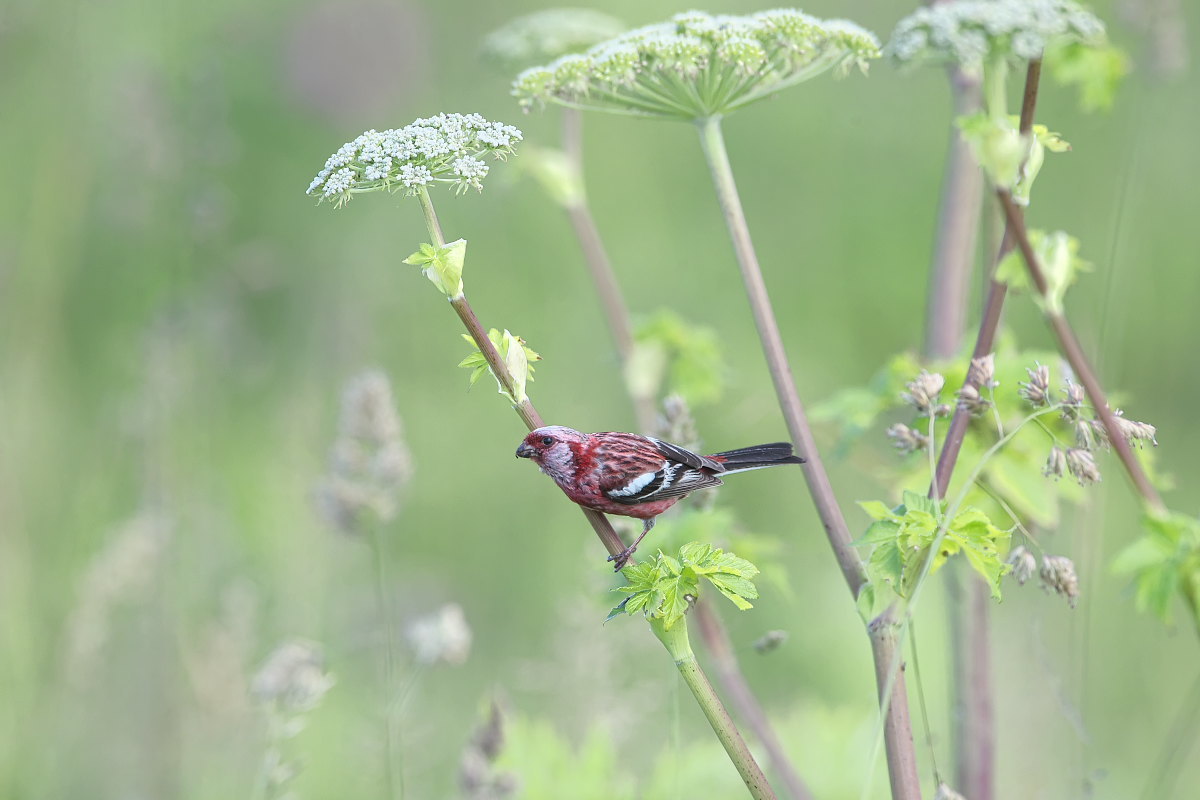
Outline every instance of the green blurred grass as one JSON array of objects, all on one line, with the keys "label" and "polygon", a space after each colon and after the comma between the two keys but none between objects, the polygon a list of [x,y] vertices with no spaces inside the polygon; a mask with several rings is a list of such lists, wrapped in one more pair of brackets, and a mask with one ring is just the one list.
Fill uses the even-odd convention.
[{"label": "green blurred grass", "polygon": [[[312,510],[311,489],[325,467],[343,381],[375,364],[391,375],[418,471],[393,532],[391,571],[406,619],[451,600],[463,604],[477,640],[469,663],[424,672],[404,709],[404,740],[411,797],[451,796],[458,756],[485,697],[499,689],[522,714],[546,715],[577,736],[593,721],[620,723],[617,747],[633,772],[646,771],[653,753],[712,738],[649,637],[629,619],[600,627],[610,583],[590,532],[551,484],[511,458],[520,425],[483,381],[468,394],[456,321],[402,259],[425,237],[415,205],[398,198],[361,197],[340,212],[318,207],[302,191],[330,151],[366,127],[396,126],[438,111],[475,111],[522,125],[530,143],[557,139],[554,111],[523,118],[474,52],[481,36],[519,10],[454,1],[393,7],[425,41],[426,60],[377,78],[358,110],[318,105],[296,82],[300,62],[337,74],[347,43],[295,51],[316,6],[302,3],[13,3],[0,18],[0,166],[7,189],[0,204],[0,797],[232,797],[248,793],[261,747],[261,719],[244,696],[246,678],[280,639],[299,634],[325,643],[339,683],[299,741],[308,763],[297,787],[307,796],[374,794],[379,786],[377,638],[366,547],[329,534]],[[819,80],[731,118],[726,136],[802,394],[810,403],[867,378],[894,349],[918,343],[949,99],[936,70],[905,76],[879,63],[869,79]],[[1069,308],[1110,385],[1122,387],[1136,416],[1159,425],[1161,465],[1178,479],[1172,505],[1194,513],[1196,360],[1197,240],[1191,196],[1200,161],[1193,143],[1200,105],[1190,74],[1163,84],[1142,70],[1130,77],[1111,115],[1081,116],[1067,93],[1047,87],[1038,115],[1075,145],[1042,172],[1035,220],[1076,234],[1098,270],[1070,295]],[[1094,797],[1128,797],[1140,789],[1196,661],[1193,637],[1133,613],[1129,592],[1104,564],[1137,531],[1133,505],[1113,464],[1094,505],[1052,541],[1082,564],[1085,599],[1076,613],[1029,590],[1011,592],[994,614],[1002,796],[1073,794],[1101,770]],[[692,129],[591,117],[587,123],[589,187],[596,215],[635,313],[668,306],[719,331],[731,369],[727,398],[697,415],[713,448],[778,437],[783,430]],[[514,328],[544,355],[533,396],[549,419],[585,429],[628,429],[633,421],[572,239],[559,212],[527,182],[504,184],[499,167],[485,195],[437,199],[448,236],[471,239],[470,288],[484,324]],[[748,677],[780,719],[795,716],[797,730],[828,713],[869,725],[873,704],[868,651],[811,509],[787,475],[761,474],[722,493],[751,530],[782,538],[793,594],[768,591],[754,613],[728,618],[739,647],[775,626],[792,632],[787,647],[766,659],[746,653]],[[72,622],[88,599],[88,571],[127,520],[154,511],[169,521],[162,553],[144,565],[140,585],[109,611],[107,637],[78,680],[69,674]],[[941,746],[946,735],[937,597],[929,596],[921,646]],[[850,17],[886,35],[901,9],[863,1],[807,7],[809,12]],[[880,490],[854,461],[833,465],[833,479],[845,504]],[[1015,301],[1008,319],[1031,347],[1050,343],[1028,302]],[[681,9],[665,3],[621,3],[608,7],[636,25]],[[818,771],[839,740],[804,739],[799,763]],[[1113,21],[1113,38],[1140,57],[1146,43]],[[636,720],[661,710],[672,730]],[[565,618],[547,598],[577,598]],[[1194,759],[1180,785],[1200,778]]]}]

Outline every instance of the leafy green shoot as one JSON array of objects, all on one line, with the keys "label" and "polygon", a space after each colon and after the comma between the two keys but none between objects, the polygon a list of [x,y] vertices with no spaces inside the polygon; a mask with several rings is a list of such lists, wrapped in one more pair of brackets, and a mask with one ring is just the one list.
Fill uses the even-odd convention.
[{"label": "leafy green shoot", "polygon": [[631,616],[641,611],[645,616],[661,620],[664,629],[669,630],[686,614],[694,600],[699,596],[701,580],[706,580],[741,610],[749,609],[759,596],[752,579],[760,572],[752,563],[733,554],[700,542],[689,542],[681,547],[676,556],[670,556],[660,551],[654,560],[630,565],[621,570],[628,583],[616,590],[629,595],[610,617],[619,614],[618,608]]},{"label": "leafy green shoot", "polygon": [[[526,388],[527,381],[532,381],[534,369],[532,362],[541,360],[541,356],[526,345],[525,340],[506,330],[502,332],[494,328],[489,331],[488,336],[504,361],[514,381],[515,395],[510,394],[497,377],[498,392],[507,396],[515,403],[520,403],[527,399]],[[463,359],[457,366],[472,370],[469,383],[472,387],[489,368],[486,359],[469,334],[462,334],[463,338],[474,348],[474,352]]]}]

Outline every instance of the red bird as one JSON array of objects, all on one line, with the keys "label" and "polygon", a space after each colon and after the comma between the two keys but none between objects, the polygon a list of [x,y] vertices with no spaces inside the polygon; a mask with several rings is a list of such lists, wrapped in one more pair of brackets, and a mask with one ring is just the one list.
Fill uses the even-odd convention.
[{"label": "red bird", "polygon": [[610,557],[621,568],[654,525],[656,517],[693,491],[723,485],[719,476],[779,465],[804,463],[804,459],[794,455],[792,445],[783,441],[703,456],[658,439],[629,433],[605,432],[586,434],[564,426],[544,426],[529,433],[516,451],[516,457],[532,459],[546,475],[550,476],[573,502],[595,511],[643,519],[644,528],[640,536],[621,553]]}]

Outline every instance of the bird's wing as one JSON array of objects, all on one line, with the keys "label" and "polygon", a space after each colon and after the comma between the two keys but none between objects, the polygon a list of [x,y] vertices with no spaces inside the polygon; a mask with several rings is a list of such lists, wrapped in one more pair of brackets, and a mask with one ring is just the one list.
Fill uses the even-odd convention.
[{"label": "bird's wing", "polygon": [[605,466],[598,488],[610,500],[625,505],[636,505],[682,496],[699,489],[722,485],[721,479],[709,471],[715,468],[718,472],[722,465],[683,449],[654,439],[628,434],[604,434],[597,443],[596,460]]}]

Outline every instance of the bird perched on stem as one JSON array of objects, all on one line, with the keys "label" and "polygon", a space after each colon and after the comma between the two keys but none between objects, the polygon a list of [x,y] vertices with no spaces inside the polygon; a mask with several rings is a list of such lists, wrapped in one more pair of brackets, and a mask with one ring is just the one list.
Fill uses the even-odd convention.
[{"label": "bird perched on stem", "polygon": [[599,512],[638,518],[644,521],[643,531],[634,542],[621,553],[608,557],[621,569],[653,526],[656,517],[693,491],[722,485],[723,475],[781,465],[804,463],[804,459],[793,454],[792,444],[785,442],[771,443],[703,456],[656,438],[621,432],[582,433],[564,426],[544,426],[529,433],[515,452],[518,458],[529,458],[551,477],[573,502]]}]

